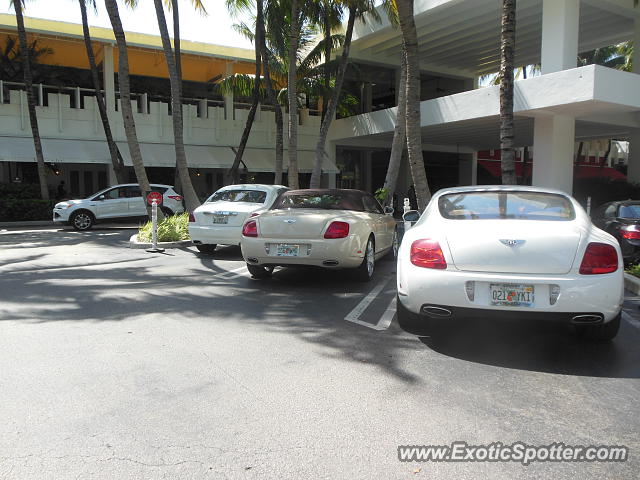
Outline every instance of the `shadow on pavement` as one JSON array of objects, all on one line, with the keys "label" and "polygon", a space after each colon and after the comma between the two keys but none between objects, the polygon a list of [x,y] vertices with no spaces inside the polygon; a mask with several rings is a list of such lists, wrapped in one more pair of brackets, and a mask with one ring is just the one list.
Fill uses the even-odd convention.
[{"label": "shadow on pavement", "polygon": [[516,319],[509,321],[495,321],[489,317],[483,320],[459,319],[442,322],[430,331],[428,336],[421,336],[422,343],[440,354],[472,362],[513,369],[568,375],[618,378],[640,378],[640,331],[623,320],[620,332],[613,342],[599,343],[576,337],[572,325],[563,325],[551,323],[521,322]]}]

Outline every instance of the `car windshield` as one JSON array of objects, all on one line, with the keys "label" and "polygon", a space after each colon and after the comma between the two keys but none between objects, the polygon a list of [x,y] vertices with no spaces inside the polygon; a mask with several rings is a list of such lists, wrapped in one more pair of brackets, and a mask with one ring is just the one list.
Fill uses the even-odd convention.
[{"label": "car windshield", "polygon": [[235,202],[258,203],[263,204],[266,199],[267,193],[263,191],[253,190],[225,190],[223,191],[219,191],[213,194],[207,201],[207,203],[222,201]]},{"label": "car windshield", "polygon": [[444,218],[458,220],[501,219],[569,221],[575,219],[575,212],[571,203],[567,197],[557,194],[534,192],[527,192],[513,191],[511,192],[469,192],[444,195],[440,197],[438,206],[441,214]]},{"label": "car windshield", "polygon": [[363,203],[361,198],[355,195],[342,194],[338,193],[283,193],[277,200],[271,209],[286,209],[290,208],[303,209],[347,210],[360,211],[364,211]]},{"label": "car windshield", "polygon": [[619,211],[618,217],[627,218],[640,219],[640,204],[632,204],[620,206]]}]

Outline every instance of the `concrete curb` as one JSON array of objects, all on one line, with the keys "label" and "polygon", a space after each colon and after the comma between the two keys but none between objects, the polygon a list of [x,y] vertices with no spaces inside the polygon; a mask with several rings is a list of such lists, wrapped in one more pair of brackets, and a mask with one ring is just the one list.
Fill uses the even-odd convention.
[{"label": "concrete curb", "polygon": [[[165,248],[163,249],[172,248],[180,248],[192,246],[193,244],[191,240],[182,240],[184,241],[170,242],[158,242],[157,245],[160,248]],[[142,249],[150,249],[153,244],[149,243],[138,242],[136,233],[130,237],[129,248]]]},{"label": "concrete curb", "polygon": [[626,273],[624,275],[624,283],[625,289],[637,295],[640,295],[640,278],[634,276]]}]

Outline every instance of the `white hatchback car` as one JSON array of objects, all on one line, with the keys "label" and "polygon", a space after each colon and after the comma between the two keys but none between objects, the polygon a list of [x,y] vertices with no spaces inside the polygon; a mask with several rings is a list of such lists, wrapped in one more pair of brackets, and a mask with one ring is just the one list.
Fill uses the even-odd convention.
[{"label": "white hatchback car", "polygon": [[240,184],[226,186],[218,190],[191,214],[189,220],[189,233],[194,244],[200,252],[209,254],[213,252],[218,244],[229,245],[240,245],[242,228],[246,219],[270,208],[280,193],[289,190],[283,185]]},{"label": "white hatchback car", "polygon": [[571,197],[560,191],[522,186],[479,186],[453,188],[440,191],[434,196],[416,225],[405,233],[398,255],[397,274],[397,312],[399,323],[409,325],[427,325],[435,321],[446,321],[447,317],[480,317],[486,320],[500,317],[546,319],[575,324],[579,330],[594,339],[611,340],[619,330],[623,297],[623,263],[619,245],[615,238],[594,226],[581,206]]},{"label": "white hatchback car", "polygon": [[[138,184],[131,183],[112,186],[102,190],[84,199],[68,200],[57,203],[53,210],[53,221],[57,223],[69,224],[77,230],[86,230],[91,228],[95,223],[106,220],[139,218],[147,215],[145,202]],[[163,194],[163,203],[161,208],[165,216],[184,212],[182,201],[183,197],[176,192],[171,185],[151,184],[152,190]]]}]

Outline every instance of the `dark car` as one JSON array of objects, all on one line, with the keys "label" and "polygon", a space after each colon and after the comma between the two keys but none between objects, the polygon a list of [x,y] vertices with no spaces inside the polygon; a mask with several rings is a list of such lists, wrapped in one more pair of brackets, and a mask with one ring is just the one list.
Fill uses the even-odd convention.
[{"label": "dark car", "polygon": [[626,200],[606,203],[594,210],[591,216],[594,224],[598,227],[614,236],[619,241],[625,264],[640,262],[640,200]]}]

